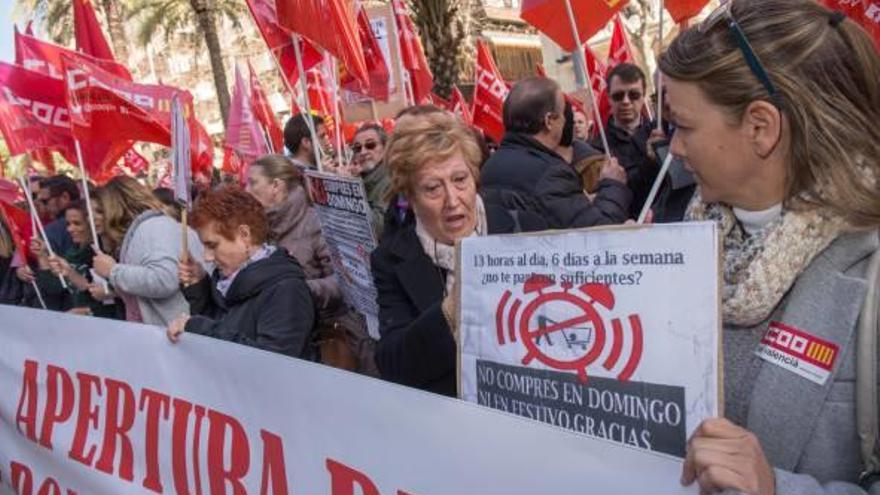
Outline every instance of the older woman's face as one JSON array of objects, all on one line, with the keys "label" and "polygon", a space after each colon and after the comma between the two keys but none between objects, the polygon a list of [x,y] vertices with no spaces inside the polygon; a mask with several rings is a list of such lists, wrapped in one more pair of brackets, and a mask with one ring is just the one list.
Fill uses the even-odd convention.
[{"label": "older woman's face", "polygon": [[412,207],[421,225],[439,242],[452,246],[456,240],[469,236],[475,229],[477,224],[476,213],[476,183],[470,167],[460,152],[448,159],[441,161],[428,162],[414,175],[412,189]]},{"label": "older woman's face", "polygon": [[227,277],[236,272],[249,258],[254,247],[251,242],[250,231],[247,226],[240,226],[235,232],[233,239],[227,239],[217,230],[215,222],[210,222],[197,230],[204,249],[204,260],[210,263],[214,263],[223,277]]},{"label": "older woman's face", "polygon": [[679,81],[669,78],[665,81],[670,111],[676,126],[669,150],[684,161],[686,168],[693,172],[699,186],[702,198],[705,202],[721,202],[728,205],[754,211],[767,208],[782,201],[784,194],[785,170],[784,164],[761,156],[755,145],[756,125],[744,118],[740,123],[732,123],[729,116],[722,107],[708,100],[701,89],[694,83]]}]

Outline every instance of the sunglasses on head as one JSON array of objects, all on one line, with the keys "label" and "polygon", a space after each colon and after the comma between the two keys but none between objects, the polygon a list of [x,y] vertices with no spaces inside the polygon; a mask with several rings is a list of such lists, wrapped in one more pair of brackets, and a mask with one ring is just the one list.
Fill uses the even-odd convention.
[{"label": "sunglasses on head", "polygon": [[769,75],[751,46],[744,32],[738,23],[733,17],[730,11],[731,2],[722,0],[722,4],[705,19],[698,28],[700,32],[705,34],[721,22],[725,23],[736,41],[739,49],[744,57],[747,64],[752,72],[765,88],[771,98],[775,103],[778,96],[778,92]]},{"label": "sunglasses on head", "polygon": [[619,102],[623,101],[624,97],[627,95],[630,101],[637,101],[641,99],[643,95],[640,91],[632,90],[627,91],[619,91],[611,94],[612,101]]},{"label": "sunglasses on head", "polygon": [[364,149],[370,151],[374,150],[378,146],[378,142],[372,140],[365,142],[362,146],[359,142],[352,145],[352,150],[354,154],[358,154]]}]

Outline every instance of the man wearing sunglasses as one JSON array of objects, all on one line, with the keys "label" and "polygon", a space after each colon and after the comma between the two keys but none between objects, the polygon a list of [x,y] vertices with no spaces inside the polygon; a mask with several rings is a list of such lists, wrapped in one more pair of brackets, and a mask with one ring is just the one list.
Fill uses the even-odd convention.
[{"label": "man wearing sunglasses", "polygon": [[[639,214],[659,169],[650,144],[663,136],[652,136],[653,124],[642,115],[646,99],[646,81],[644,73],[637,65],[622,63],[615,66],[607,75],[608,96],[611,110],[611,115],[605,127],[611,154],[616,157],[627,173],[627,185],[634,194],[630,213],[634,218]],[[605,151],[601,138],[597,136],[591,143],[595,148]]]},{"label": "man wearing sunglasses", "polygon": [[390,184],[390,180],[386,168],[383,164],[387,134],[379,124],[369,123],[358,128],[351,145],[352,159],[350,171],[352,176],[360,176],[363,180],[368,202],[371,208],[373,229],[379,239],[380,238],[387,205],[385,198]]}]

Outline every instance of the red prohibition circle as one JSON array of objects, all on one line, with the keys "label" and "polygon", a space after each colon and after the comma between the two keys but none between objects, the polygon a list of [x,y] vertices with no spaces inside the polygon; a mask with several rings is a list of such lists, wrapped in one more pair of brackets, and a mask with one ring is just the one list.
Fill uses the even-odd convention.
[{"label": "red prohibition circle", "polygon": [[[528,352],[522,362],[526,364],[535,358],[550,368],[561,370],[578,370],[578,374],[583,378],[586,378],[586,368],[598,358],[604,347],[606,337],[603,321],[590,302],[567,292],[550,292],[552,293],[541,294],[527,305],[523,311],[520,321],[520,337]],[[563,301],[575,305],[583,311],[585,319],[593,324],[596,336],[593,345],[585,355],[571,360],[560,360],[546,355],[537,347],[537,341],[540,336],[539,331],[530,328],[531,317],[538,308],[548,302]]]}]

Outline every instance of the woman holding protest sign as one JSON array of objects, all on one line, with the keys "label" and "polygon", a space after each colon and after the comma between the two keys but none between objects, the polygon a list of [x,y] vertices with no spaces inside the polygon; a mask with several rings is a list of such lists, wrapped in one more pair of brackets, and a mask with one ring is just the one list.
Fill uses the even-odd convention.
[{"label": "woman holding protest sign", "polygon": [[269,229],[268,219],[260,203],[251,195],[236,188],[226,187],[219,190],[206,192],[199,197],[192,212],[192,225],[197,229],[205,250],[205,259],[217,267],[209,277],[196,261],[180,262],[179,275],[194,316],[185,314],[175,319],[167,329],[168,337],[175,342],[184,330],[295,357],[311,359],[314,354],[311,337],[315,319],[314,304],[299,263],[284,250],[268,243]]},{"label": "woman holding protest sign", "polygon": [[368,336],[363,318],[347,308],[334,270],[330,250],[323,235],[319,218],[309,202],[302,174],[289,159],[281,155],[271,154],[262,157],[252,163],[249,169],[246,188],[263,206],[267,214],[273,240],[299,261],[318,311],[316,329],[316,337],[319,343],[321,362],[333,366],[376,375],[372,351],[374,343]]},{"label": "woman holding protest sign", "polygon": [[453,332],[456,312],[453,287],[455,282],[454,263],[456,242],[466,237],[540,229],[545,225],[538,219],[525,216],[514,217],[505,209],[484,204],[477,192],[481,151],[471,131],[455,116],[445,111],[400,119],[386,149],[386,161],[391,179],[390,197],[404,194],[414,213],[416,223],[406,225],[383,239],[372,255],[372,271],[378,295],[381,338],[376,353],[377,364],[382,378],[449,396],[456,396],[455,366],[456,348]]},{"label": "woman holding protest sign", "polygon": [[878,283],[872,256],[878,250],[880,144],[880,60],[868,34],[842,14],[805,0],[732,0],[700,24],[680,34],[659,60],[676,129],[670,148],[698,178],[698,194],[687,210],[687,219],[718,221],[724,238],[723,288],[725,419],[708,420],[698,427],[689,443],[681,480],[687,485],[697,481],[702,492],[735,491],[763,494],[864,493],[877,478],[875,439],[877,379],[876,348],[867,336],[877,332],[873,321],[875,297],[867,298],[869,287]]},{"label": "woman holding protest sign", "polygon": [[[164,205],[152,195],[151,191],[131,177],[117,176],[97,191],[100,207],[104,214],[104,233],[105,249],[116,256],[101,252],[93,257],[93,268],[98,275],[108,280],[125,303],[126,320],[165,326],[181,313],[187,311],[188,305],[178,286],[177,267],[178,260],[181,256],[181,227],[178,222],[165,214]],[[194,232],[190,230],[188,245],[191,253],[196,260],[202,261],[202,246]]]}]

